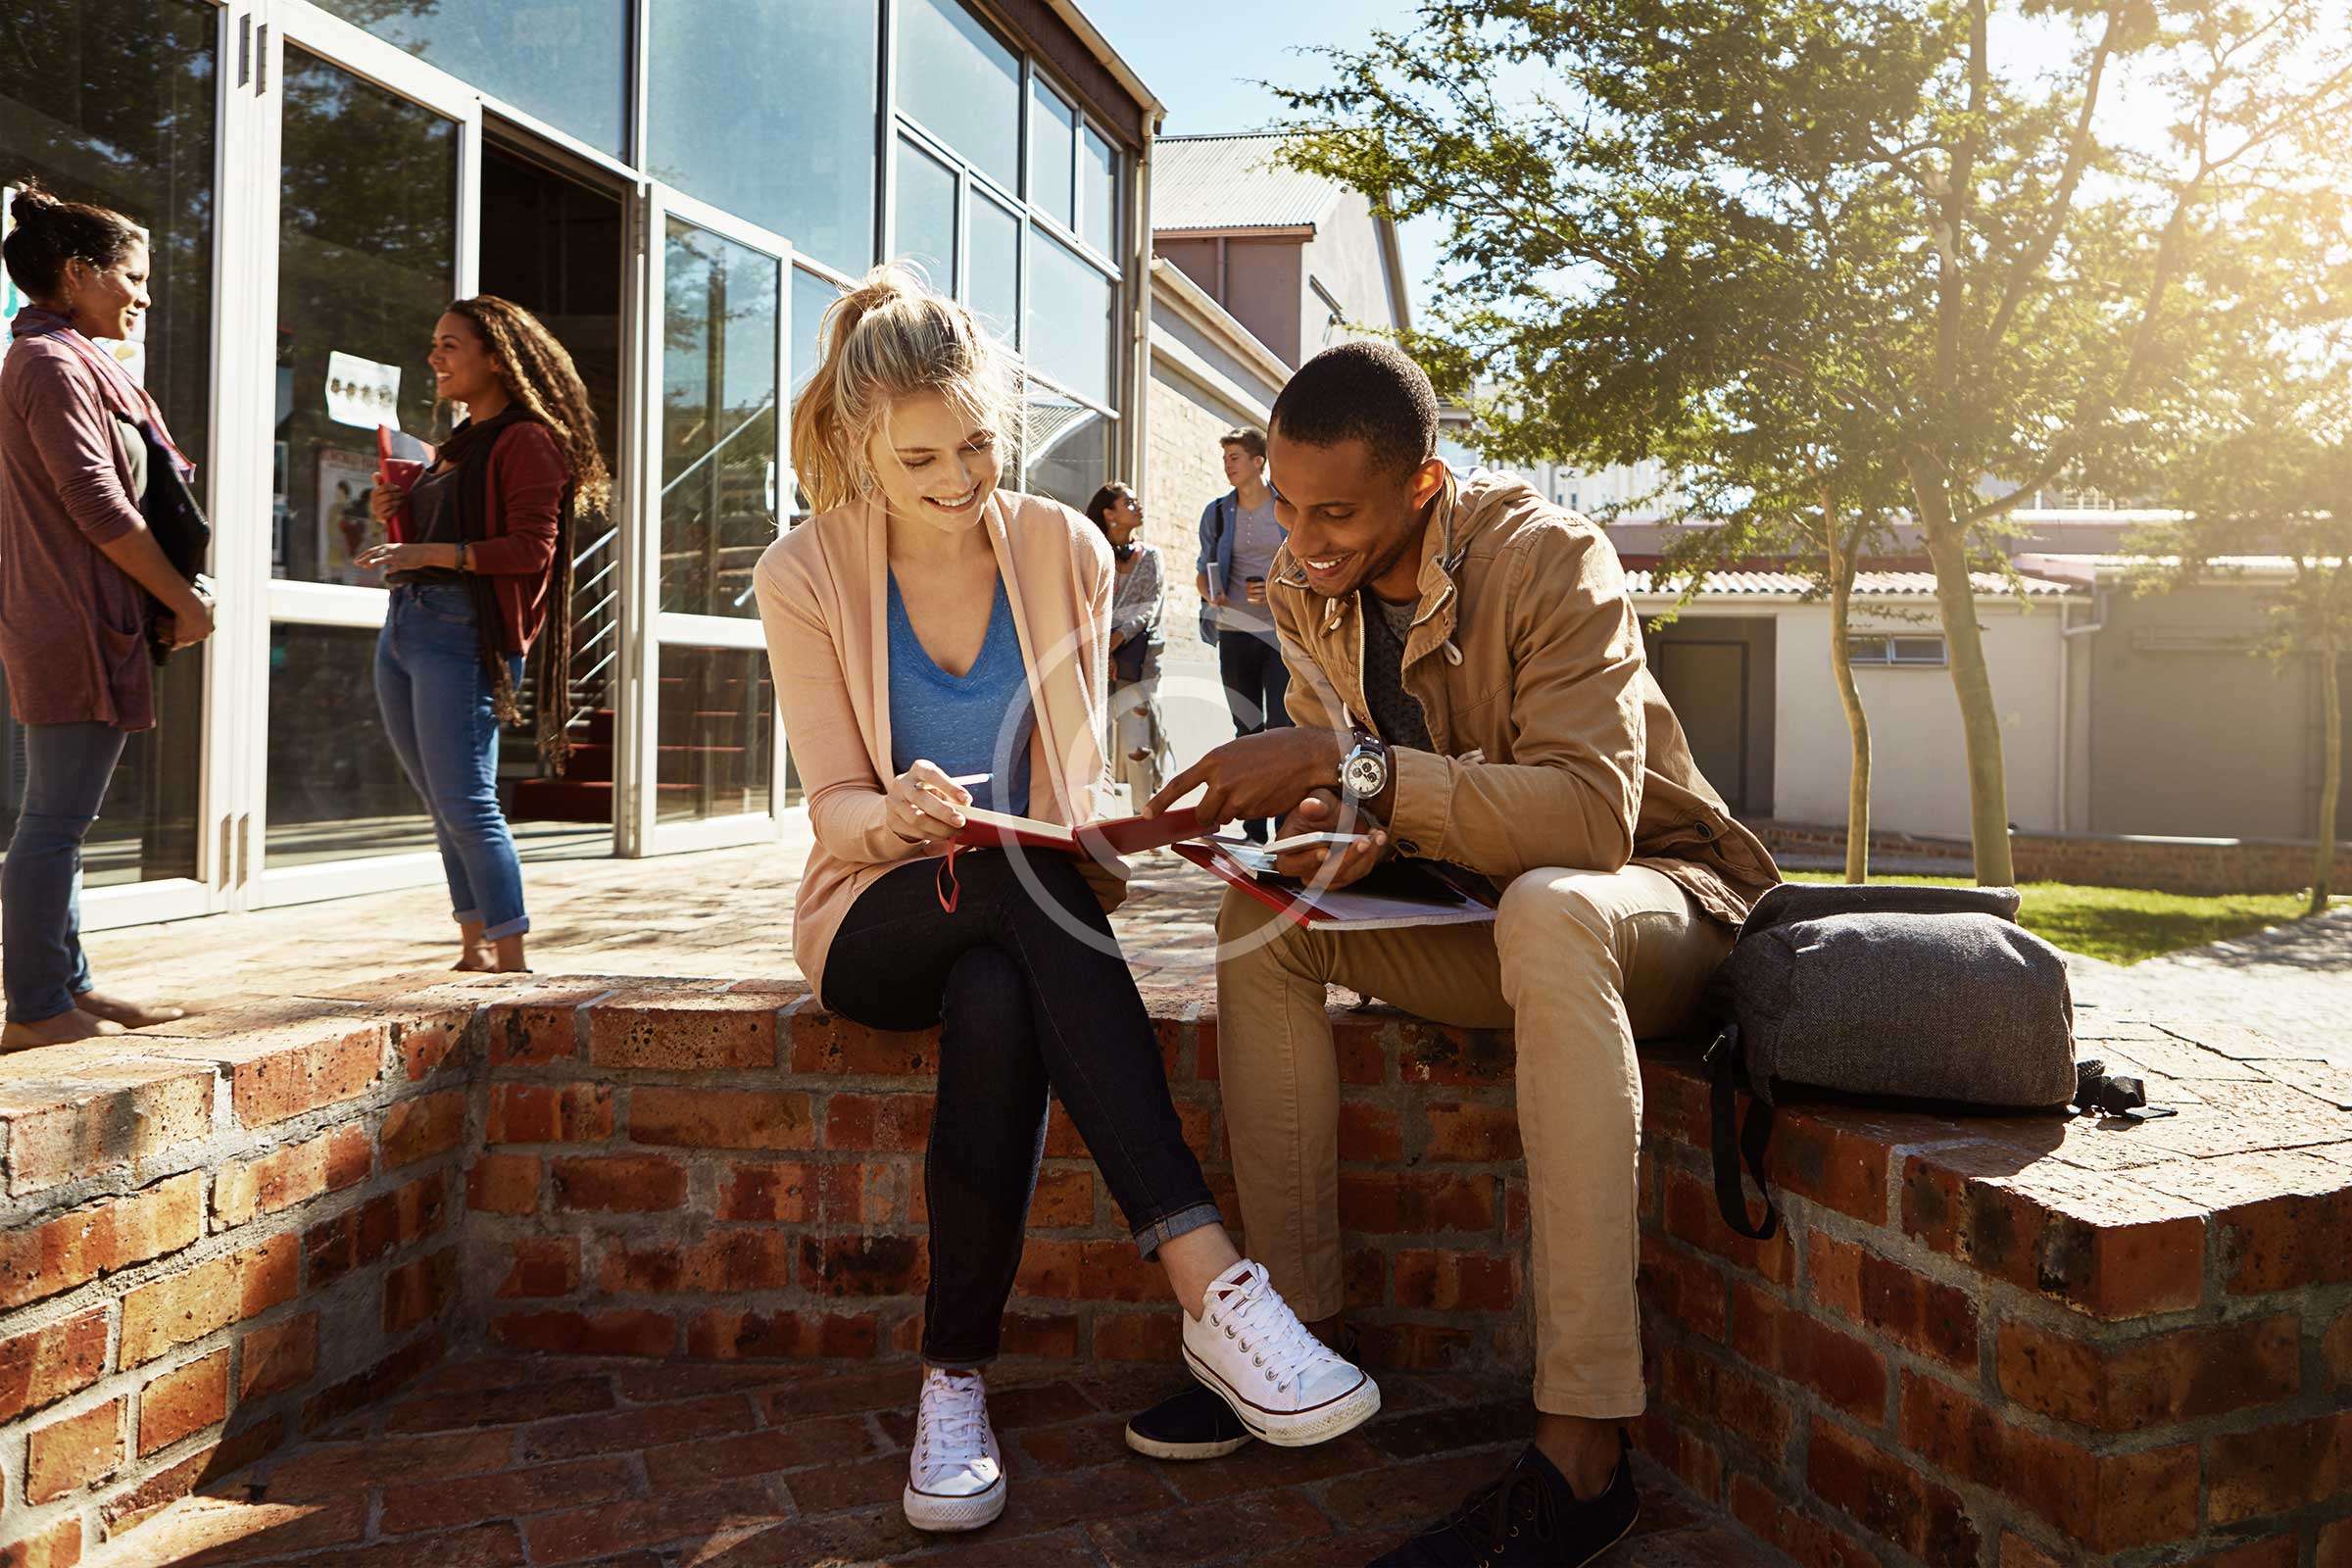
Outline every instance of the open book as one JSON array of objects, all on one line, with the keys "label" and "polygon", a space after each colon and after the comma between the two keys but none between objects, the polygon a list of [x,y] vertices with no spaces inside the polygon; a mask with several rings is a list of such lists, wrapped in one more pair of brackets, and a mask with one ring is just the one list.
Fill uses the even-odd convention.
[{"label": "open book", "polygon": [[1085,824],[1076,829],[1038,819],[972,807],[963,808],[966,825],[952,841],[969,848],[1025,848],[1054,850],[1072,854],[1087,852],[1124,857],[1200,837],[1205,830],[1191,808],[1149,816],[1131,816]]},{"label": "open book", "polygon": [[1174,852],[1298,924],[1338,929],[1381,929],[1486,922],[1494,919],[1495,898],[1485,879],[1442,861],[1406,858],[1386,860],[1347,887],[1330,889],[1279,874],[1267,847],[1219,836],[1202,842],[1179,842]]}]

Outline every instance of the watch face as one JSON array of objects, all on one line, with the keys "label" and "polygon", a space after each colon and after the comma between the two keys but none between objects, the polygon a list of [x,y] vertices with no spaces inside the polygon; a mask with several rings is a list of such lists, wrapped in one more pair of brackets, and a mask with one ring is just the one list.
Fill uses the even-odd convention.
[{"label": "watch face", "polygon": [[1368,800],[1378,796],[1386,786],[1386,770],[1381,758],[1375,753],[1359,752],[1350,754],[1343,764],[1342,783],[1345,793],[1359,800]]}]

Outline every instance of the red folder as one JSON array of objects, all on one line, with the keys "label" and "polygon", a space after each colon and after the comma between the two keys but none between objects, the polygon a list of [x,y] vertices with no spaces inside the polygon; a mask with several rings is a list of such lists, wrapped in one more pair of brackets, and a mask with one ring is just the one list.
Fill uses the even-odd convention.
[{"label": "red folder", "polygon": [[[377,431],[378,466],[375,482],[394,488],[404,496],[433,460],[433,448],[389,426],[379,425]],[[405,510],[395,513],[387,527],[389,542],[404,543]]]}]

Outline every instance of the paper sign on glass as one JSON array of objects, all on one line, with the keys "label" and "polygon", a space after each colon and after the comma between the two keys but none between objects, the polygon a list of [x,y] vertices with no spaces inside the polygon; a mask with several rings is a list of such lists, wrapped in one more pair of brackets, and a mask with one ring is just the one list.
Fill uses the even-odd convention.
[{"label": "paper sign on glass", "polygon": [[380,424],[398,425],[398,399],[402,371],[398,366],[386,365],[337,351],[328,352],[326,395],[327,416],[335,422],[373,430]]}]

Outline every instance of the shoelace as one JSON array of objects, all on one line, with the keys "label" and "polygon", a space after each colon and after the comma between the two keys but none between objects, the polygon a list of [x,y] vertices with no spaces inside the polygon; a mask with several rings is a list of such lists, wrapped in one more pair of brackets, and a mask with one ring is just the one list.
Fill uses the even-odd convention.
[{"label": "shoelace", "polygon": [[1264,1371],[1280,1392],[1288,1392],[1292,1384],[1322,1363],[1339,1359],[1287,1307],[1279,1294],[1260,1271],[1245,1289],[1239,1304],[1228,1302],[1217,1312],[1217,1325],[1252,1357],[1252,1365]]},{"label": "shoelace", "polygon": [[988,1429],[984,1383],[977,1379],[961,1380],[934,1377],[927,1380],[923,1401],[925,1458],[942,1449],[966,1460],[985,1456],[985,1435]]},{"label": "shoelace", "polygon": [[1534,1531],[1535,1544],[1551,1544],[1558,1528],[1552,1493],[1533,1471],[1515,1468],[1500,1481],[1474,1494],[1439,1528],[1439,1533],[1457,1533],[1481,1554],[1481,1568],[1493,1557],[1498,1557],[1508,1549],[1510,1538],[1520,1534],[1522,1526],[1513,1521],[1524,1518]]}]

